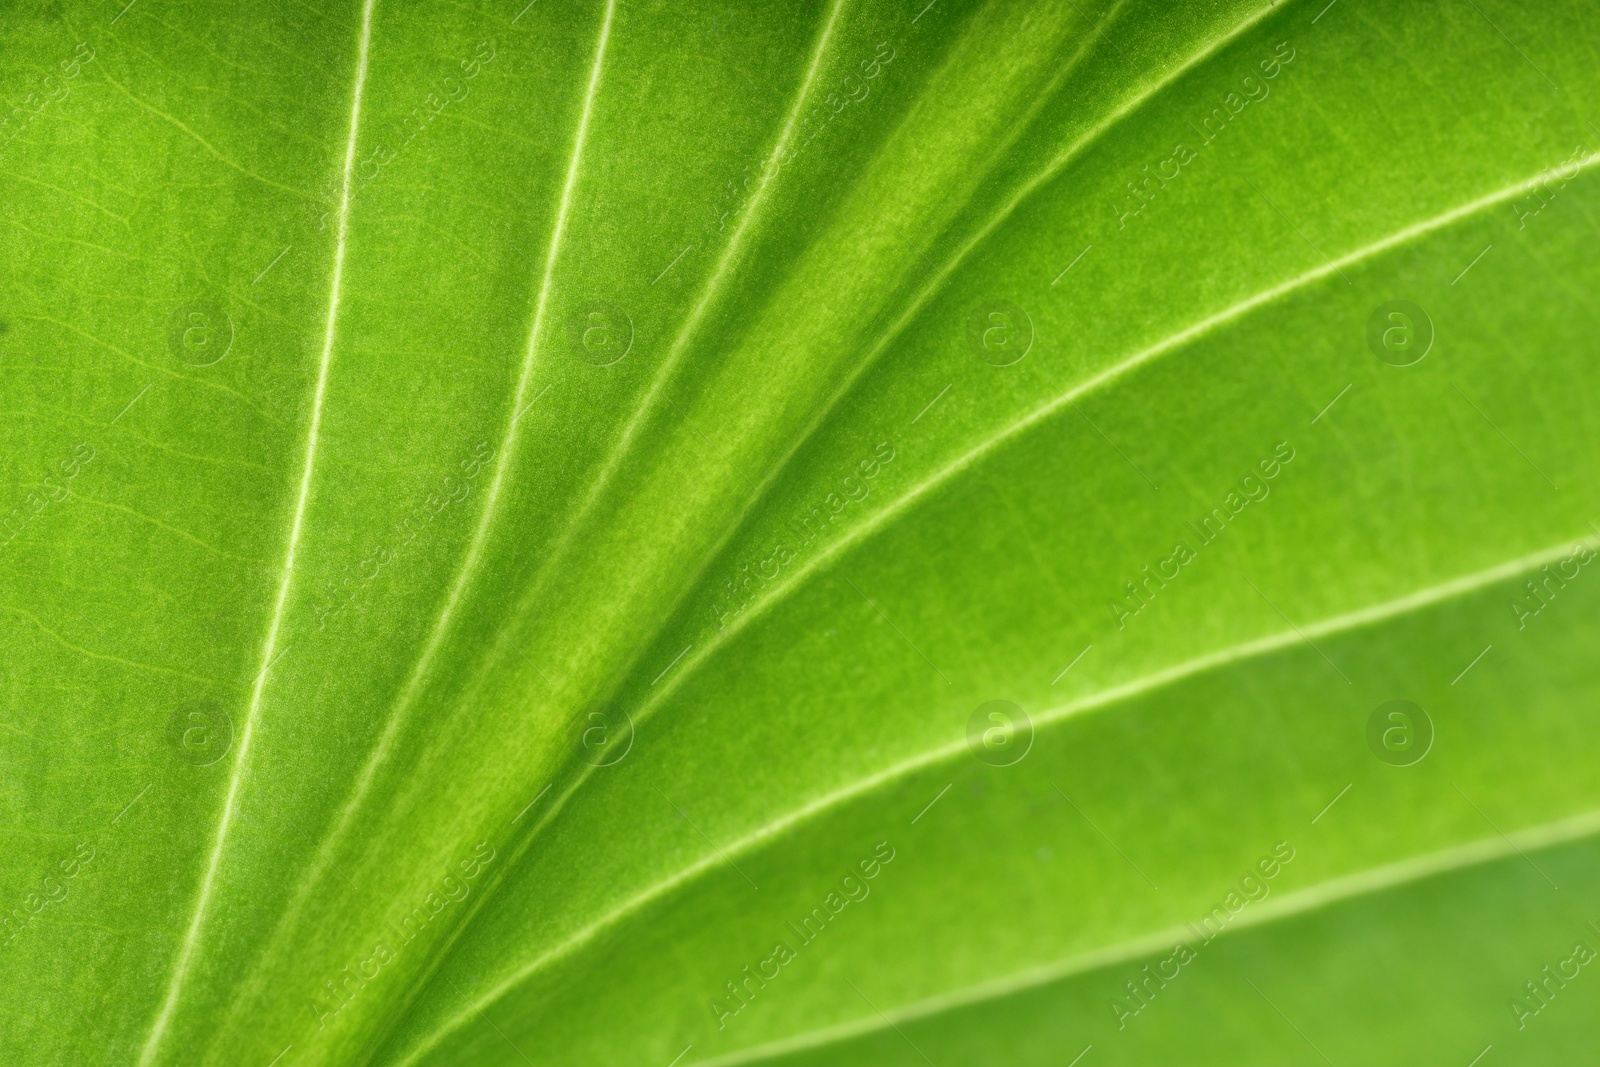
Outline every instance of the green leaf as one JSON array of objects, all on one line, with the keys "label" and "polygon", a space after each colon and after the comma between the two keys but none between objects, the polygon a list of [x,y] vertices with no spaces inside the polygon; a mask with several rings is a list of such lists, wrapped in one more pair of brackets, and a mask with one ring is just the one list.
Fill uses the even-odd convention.
[{"label": "green leaf", "polygon": [[1600,756],[1595,408],[1600,14],[1592,6],[1125,0],[701,3],[97,2],[18,5],[1,24],[0,379],[4,384],[0,621],[0,1043],[6,1064],[937,1064],[1580,1062],[1600,1035]]}]

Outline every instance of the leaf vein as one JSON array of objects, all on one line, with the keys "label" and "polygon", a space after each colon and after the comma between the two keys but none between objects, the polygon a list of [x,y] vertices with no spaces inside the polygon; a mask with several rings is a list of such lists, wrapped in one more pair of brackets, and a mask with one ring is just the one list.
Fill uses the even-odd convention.
[{"label": "leaf vein", "polygon": [[[1297,645],[1306,634],[1314,638],[1349,633],[1446,602],[1535,570],[1570,554],[1570,539],[1555,545],[1391,600],[1219,649],[1077,699],[1033,716],[1037,731],[1074,717],[1125,702],[1206,672],[1262,657]],[[966,757],[968,750],[964,737],[944,745],[926,750],[805,803],[723,847],[722,854],[713,853],[637,893],[496,983],[423,1039],[397,1067],[406,1067],[471,1019],[473,1013],[489,1007],[538,972],[569,956],[614,926],[658,900],[721,867],[723,855],[739,857],[853,799],[935,765]]]},{"label": "leaf vein", "polygon": [[280,580],[261,655],[262,668],[256,675],[232,765],[223,807],[189,925],[179,948],[165,995],[137,1061],[140,1067],[147,1067],[155,1060],[180,997],[201,934],[244,777],[264,689],[272,666],[279,656],[277,644],[293,580],[297,551],[312,487],[320,424],[337,329],[363,91],[367,73],[375,0],[363,0],[349,127],[344,155],[342,185],[327,314],[301,472]]},{"label": "leaf vein", "polygon": [[[1070,407],[1084,396],[1112,386],[1138,368],[1179,349],[1232,322],[1337,273],[1340,268],[1351,266],[1529,192],[1545,179],[1540,175],[1501,189],[1389,235],[1246,298],[1098,372],[982,441],[860,522],[791,573],[790,578],[772,583],[742,613],[685,660],[682,668],[660,690],[650,695],[638,710],[641,723],[739,633],[848,550],[886,528],[941,485],[982,461],[1000,446]],[[1583,158],[1578,165],[1582,170],[1600,160],[1600,151]]]},{"label": "leaf vein", "polygon": [[[1600,836],[1600,810],[1593,810],[1503,835],[1479,839],[1334,878],[1283,895],[1241,914],[1216,936],[1234,936],[1244,930],[1286,922],[1363,896],[1374,896],[1433,878],[1481,867],[1522,854],[1524,849],[1541,850]],[[1117,966],[1166,950],[1192,933],[1187,926],[1174,926],[965,988],[890,1009],[886,1013],[820,1029],[701,1062],[697,1067],[729,1067],[833,1043],[975,1004],[1030,990],[1085,973]]]}]

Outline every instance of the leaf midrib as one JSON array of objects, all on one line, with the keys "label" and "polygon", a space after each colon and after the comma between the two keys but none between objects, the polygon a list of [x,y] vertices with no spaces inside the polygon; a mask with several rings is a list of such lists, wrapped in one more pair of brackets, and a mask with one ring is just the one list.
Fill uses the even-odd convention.
[{"label": "leaf midrib", "polygon": [[[1206,672],[1254,659],[1321,637],[1348,634],[1471,594],[1484,588],[1534,571],[1571,553],[1570,537],[1544,549],[1391,600],[1281,631],[1206,654],[1077,699],[1034,715],[1036,733],[1084,713],[1109,708]],[[612,927],[664,897],[719,868],[728,857],[738,857],[857,798],[937,764],[962,759],[968,751],[964,738],[924,751],[817,798],[769,822],[638,893],[513,972],[421,1040],[395,1067],[409,1067],[444,1039],[534,975],[574,953]]]}]

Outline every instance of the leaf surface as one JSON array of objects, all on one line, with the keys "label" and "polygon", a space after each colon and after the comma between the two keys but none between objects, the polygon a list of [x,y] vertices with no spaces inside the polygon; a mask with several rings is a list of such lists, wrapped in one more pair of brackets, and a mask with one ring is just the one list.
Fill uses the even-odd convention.
[{"label": "leaf surface", "polygon": [[0,1043],[12,1063],[218,1064],[829,1063],[1467,1062],[1488,1045],[1531,1061],[1579,1059],[1600,1015],[1575,944],[1600,945],[1595,638],[1596,207],[1597,15],[1583,5],[1159,2],[646,4],[142,3],[20,8],[0,32],[7,93],[0,361],[5,399],[3,822]]}]

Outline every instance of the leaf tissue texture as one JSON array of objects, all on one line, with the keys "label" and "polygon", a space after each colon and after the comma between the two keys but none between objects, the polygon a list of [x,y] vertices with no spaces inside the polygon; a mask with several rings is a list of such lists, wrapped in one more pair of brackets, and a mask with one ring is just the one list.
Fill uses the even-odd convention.
[{"label": "leaf tissue texture", "polygon": [[0,1062],[9,1067],[468,1067],[774,1065],[1380,1065],[1590,1063],[1600,1039],[1600,167],[1600,7],[1583,0],[888,0],[13,0],[0,15]]}]

